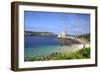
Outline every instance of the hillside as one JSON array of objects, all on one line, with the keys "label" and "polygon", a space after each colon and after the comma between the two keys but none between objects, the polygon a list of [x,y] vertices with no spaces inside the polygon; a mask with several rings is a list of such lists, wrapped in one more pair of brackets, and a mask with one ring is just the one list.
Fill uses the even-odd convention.
[{"label": "hillside", "polygon": [[43,35],[41,36],[48,35],[56,35],[54,33],[50,32],[38,32],[28,31],[24,31],[24,35]]},{"label": "hillside", "polygon": [[77,38],[79,38],[90,41],[90,33],[86,33],[88,34],[78,35]]}]

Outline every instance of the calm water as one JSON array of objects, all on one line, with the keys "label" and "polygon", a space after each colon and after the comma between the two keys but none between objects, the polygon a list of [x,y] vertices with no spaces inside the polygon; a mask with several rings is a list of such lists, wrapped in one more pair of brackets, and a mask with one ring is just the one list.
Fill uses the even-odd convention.
[{"label": "calm water", "polygon": [[58,36],[25,36],[24,39],[25,40],[24,45],[25,43],[24,48],[25,48],[24,51],[24,55],[25,57],[38,56],[43,56],[48,55],[55,52],[60,52],[64,50],[65,49],[74,49],[70,47],[72,46],[69,46],[69,42],[70,43],[74,41],[66,40],[61,40],[56,37]]}]

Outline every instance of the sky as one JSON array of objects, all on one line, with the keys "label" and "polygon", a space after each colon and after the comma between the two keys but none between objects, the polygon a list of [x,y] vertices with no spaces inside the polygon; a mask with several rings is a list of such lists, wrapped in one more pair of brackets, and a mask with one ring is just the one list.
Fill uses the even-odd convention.
[{"label": "sky", "polygon": [[56,34],[59,34],[64,31],[65,32],[72,35],[78,35],[88,33],[90,32],[90,14],[85,14],[81,13],[83,14],[75,13],[69,13],[53,12],[46,12],[30,11],[24,11],[24,31],[28,31],[41,32],[52,32]]}]

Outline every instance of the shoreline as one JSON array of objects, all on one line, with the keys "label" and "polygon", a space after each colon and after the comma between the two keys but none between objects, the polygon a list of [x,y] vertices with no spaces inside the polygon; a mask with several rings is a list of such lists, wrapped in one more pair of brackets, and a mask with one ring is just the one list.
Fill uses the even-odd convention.
[{"label": "shoreline", "polygon": [[[90,47],[90,44],[85,45],[84,47],[83,45],[77,45],[79,47],[73,50],[70,50],[68,51],[68,49],[66,50],[66,48],[65,47],[63,49],[59,50],[59,52],[55,52],[44,56],[31,56],[31,57],[25,57],[25,61],[31,61],[31,60],[33,61],[41,61],[41,60],[45,60],[46,59],[46,60],[49,60],[50,57],[53,57],[54,58],[54,56],[56,56],[59,57],[60,55],[65,54],[71,56],[73,53],[77,52],[77,51],[82,50],[83,48],[89,48]],[[76,45],[73,45],[73,46],[76,46]],[[75,47],[74,47],[75,48]],[[55,57],[56,58],[56,57]],[[51,58],[52,59],[52,58]],[[33,60],[32,60],[33,59]],[[55,60],[55,59],[54,60]]]}]

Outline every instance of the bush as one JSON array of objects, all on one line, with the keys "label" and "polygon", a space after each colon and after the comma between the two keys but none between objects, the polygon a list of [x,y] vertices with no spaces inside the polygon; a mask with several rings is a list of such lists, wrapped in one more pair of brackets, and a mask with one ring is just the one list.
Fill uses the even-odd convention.
[{"label": "bush", "polygon": [[34,57],[28,58],[30,57],[25,58],[25,61],[38,61],[51,60],[64,60],[77,59],[85,59],[90,58],[90,47],[86,48],[87,47],[84,47],[82,48],[78,51],[74,52],[70,52],[58,53],[60,52],[53,53],[47,56],[35,57]]}]

